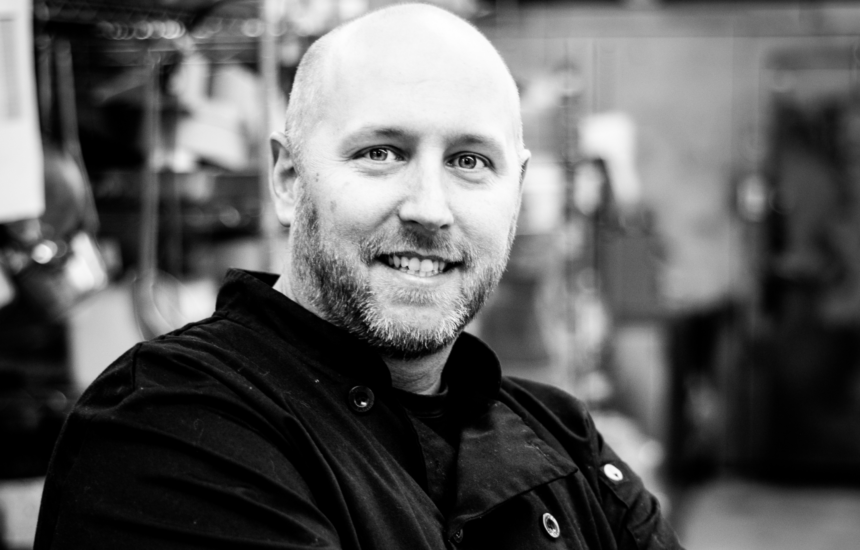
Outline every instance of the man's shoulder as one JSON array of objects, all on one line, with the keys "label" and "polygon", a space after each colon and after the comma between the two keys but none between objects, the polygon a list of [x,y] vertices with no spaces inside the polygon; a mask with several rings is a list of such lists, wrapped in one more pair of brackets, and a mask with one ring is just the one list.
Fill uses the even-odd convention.
[{"label": "man's shoulder", "polygon": [[509,397],[527,409],[543,409],[554,414],[573,419],[584,421],[589,418],[587,406],[578,398],[557,386],[528,379],[510,376],[503,376],[501,385],[502,395]]},{"label": "man's shoulder", "polygon": [[226,338],[226,333],[230,331],[224,325],[233,324],[222,317],[213,316],[187,324],[182,327],[136,344],[130,348],[109,365],[105,373],[113,370],[134,369],[142,362],[152,362],[156,365],[161,365],[182,357],[193,357],[199,354],[214,355],[218,349],[222,349],[229,345],[230,338]]},{"label": "man's shoulder", "polygon": [[264,349],[262,339],[255,335],[253,330],[223,316],[213,315],[147,341],[136,344],[112,362],[85,391],[80,400],[81,405],[91,404],[94,411],[106,405],[115,405],[129,398],[140,399],[154,389],[160,395],[170,391],[221,393],[231,393],[233,388],[247,388],[250,379],[262,384],[267,379],[264,375],[272,353]]},{"label": "man's shoulder", "polygon": [[504,376],[502,380],[500,400],[519,414],[529,426],[550,443],[561,445],[567,453],[581,460],[592,457],[596,450],[598,433],[587,407],[582,401],[560,388],[547,384],[521,378]]},{"label": "man's shoulder", "polygon": [[[182,363],[189,364],[188,358],[202,354],[207,347],[216,345],[216,339],[205,336],[206,330],[201,331],[195,327],[206,326],[213,319],[209,318],[204,320],[189,324],[179,329],[149,340],[138,342],[112,361],[95,379],[84,392],[80,401],[85,403],[96,395],[112,394],[117,399],[135,390],[140,384],[138,377],[141,367],[148,371],[169,373],[174,370],[173,364],[184,356],[186,360]],[[191,330],[196,331],[194,335],[187,333]]]},{"label": "man's shoulder", "polygon": [[234,321],[216,313],[207,318],[186,324],[182,327],[138,344],[135,348],[134,359],[138,361],[154,359],[165,360],[184,358],[206,358],[209,364],[214,358],[235,356],[241,347],[248,344],[248,336],[252,333]]}]

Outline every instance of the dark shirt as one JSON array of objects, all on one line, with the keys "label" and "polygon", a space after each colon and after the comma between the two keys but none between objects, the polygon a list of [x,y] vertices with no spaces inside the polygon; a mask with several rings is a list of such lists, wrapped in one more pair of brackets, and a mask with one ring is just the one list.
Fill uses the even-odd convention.
[{"label": "dark shirt", "polygon": [[398,398],[405,408],[411,419],[418,435],[424,458],[427,481],[427,492],[441,512],[446,516],[452,505],[456,494],[456,462],[461,432],[461,426],[456,416],[447,412],[447,387],[443,392],[431,395],[421,395],[397,390]]},{"label": "dark shirt", "polygon": [[371,348],[272,290],[275,275],[230,271],[212,317],[132,348],[101,374],[81,398],[63,428],[46,481],[34,548],[138,549],[239,548],[386,550],[605,548],[644,549],[678,548],[677,540],[661,516],[657,501],[644,489],[638,477],[604,443],[582,403],[556,388],[503,377],[496,356],[477,339],[464,333],[454,345],[443,375],[448,387],[444,413],[457,419],[459,432],[452,486],[450,471],[442,466],[453,495],[442,510],[432,498],[422,438],[396,393],[385,363]]}]

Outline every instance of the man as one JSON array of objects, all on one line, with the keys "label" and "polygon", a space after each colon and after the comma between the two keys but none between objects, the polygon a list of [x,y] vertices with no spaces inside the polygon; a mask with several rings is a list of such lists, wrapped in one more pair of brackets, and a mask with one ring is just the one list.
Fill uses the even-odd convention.
[{"label": "man", "polygon": [[399,549],[678,548],[677,540],[639,480],[602,441],[582,404],[561,391],[531,382],[502,378],[497,358],[479,340],[462,332],[501,277],[513,238],[528,151],[523,148],[516,86],[493,46],[467,23],[435,7],[408,4],[375,12],[319,39],[302,61],[291,96],[286,133],[274,136],[274,197],[279,220],[292,227],[281,276],[232,271],[221,290],[213,317],[132,349],[104,372],[82,398],[67,423],[53,459],[41,509],[36,548],[259,548]]}]

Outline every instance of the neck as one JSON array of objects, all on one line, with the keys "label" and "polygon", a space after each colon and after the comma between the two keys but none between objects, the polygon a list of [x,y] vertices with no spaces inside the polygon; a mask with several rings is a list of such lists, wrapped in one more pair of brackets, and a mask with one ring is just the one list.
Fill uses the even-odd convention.
[{"label": "neck", "polygon": [[282,274],[275,283],[273,288],[279,292],[283,294],[292,300],[298,303],[295,296],[293,292],[288,278],[283,274]]},{"label": "neck", "polygon": [[429,356],[417,359],[401,360],[387,357],[383,358],[389,369],[392,379],[392,385],[398,389],[414,393],[427,395],[437,393],[441,390],[441,375],[451,350],[451,345],[441,351]]}]

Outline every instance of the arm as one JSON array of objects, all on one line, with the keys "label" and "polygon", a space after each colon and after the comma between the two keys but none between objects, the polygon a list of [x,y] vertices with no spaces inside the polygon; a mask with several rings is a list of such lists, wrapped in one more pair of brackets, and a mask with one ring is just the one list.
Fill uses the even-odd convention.
[{"label": "arm", "polygon": [[681,549],[681,547],[673,530],[663,516],[658,500],[649,492],[638,475],[624,462],[604,440],[589,415],[588,421],[591,426],[591,441],[597,478],[598,490],[606,514],[614,529],[619,548],[641,550]]},{"label": "arm", "polygon": [[308,482],[299,470],[303,458],[296,453],[297,444],[274,427],[245,402],[216,381],[203,378],[192,379],[188,370],[177,364],[160,365],[151,376],[140,376],[137,353],[133,351],[101,377],[82,399],[65,426],[53,458],[42,503],[35,548],[142,549],[161,548],[267,548],[292,549],[340,547],[336,531],[318,507]]},{"label": "arm", "polygon": [[645,487],[642,481],[602,438],[584,404],[566,392],[554,387],[520,379],[509,379],[506,389],[523,409],[522,414],[527,423],[551,446],[570,457],[579,468],[597,501],[618,548],[622,550],[673,550],[681,548],[674,532],[662,515],[658,501]]}]

